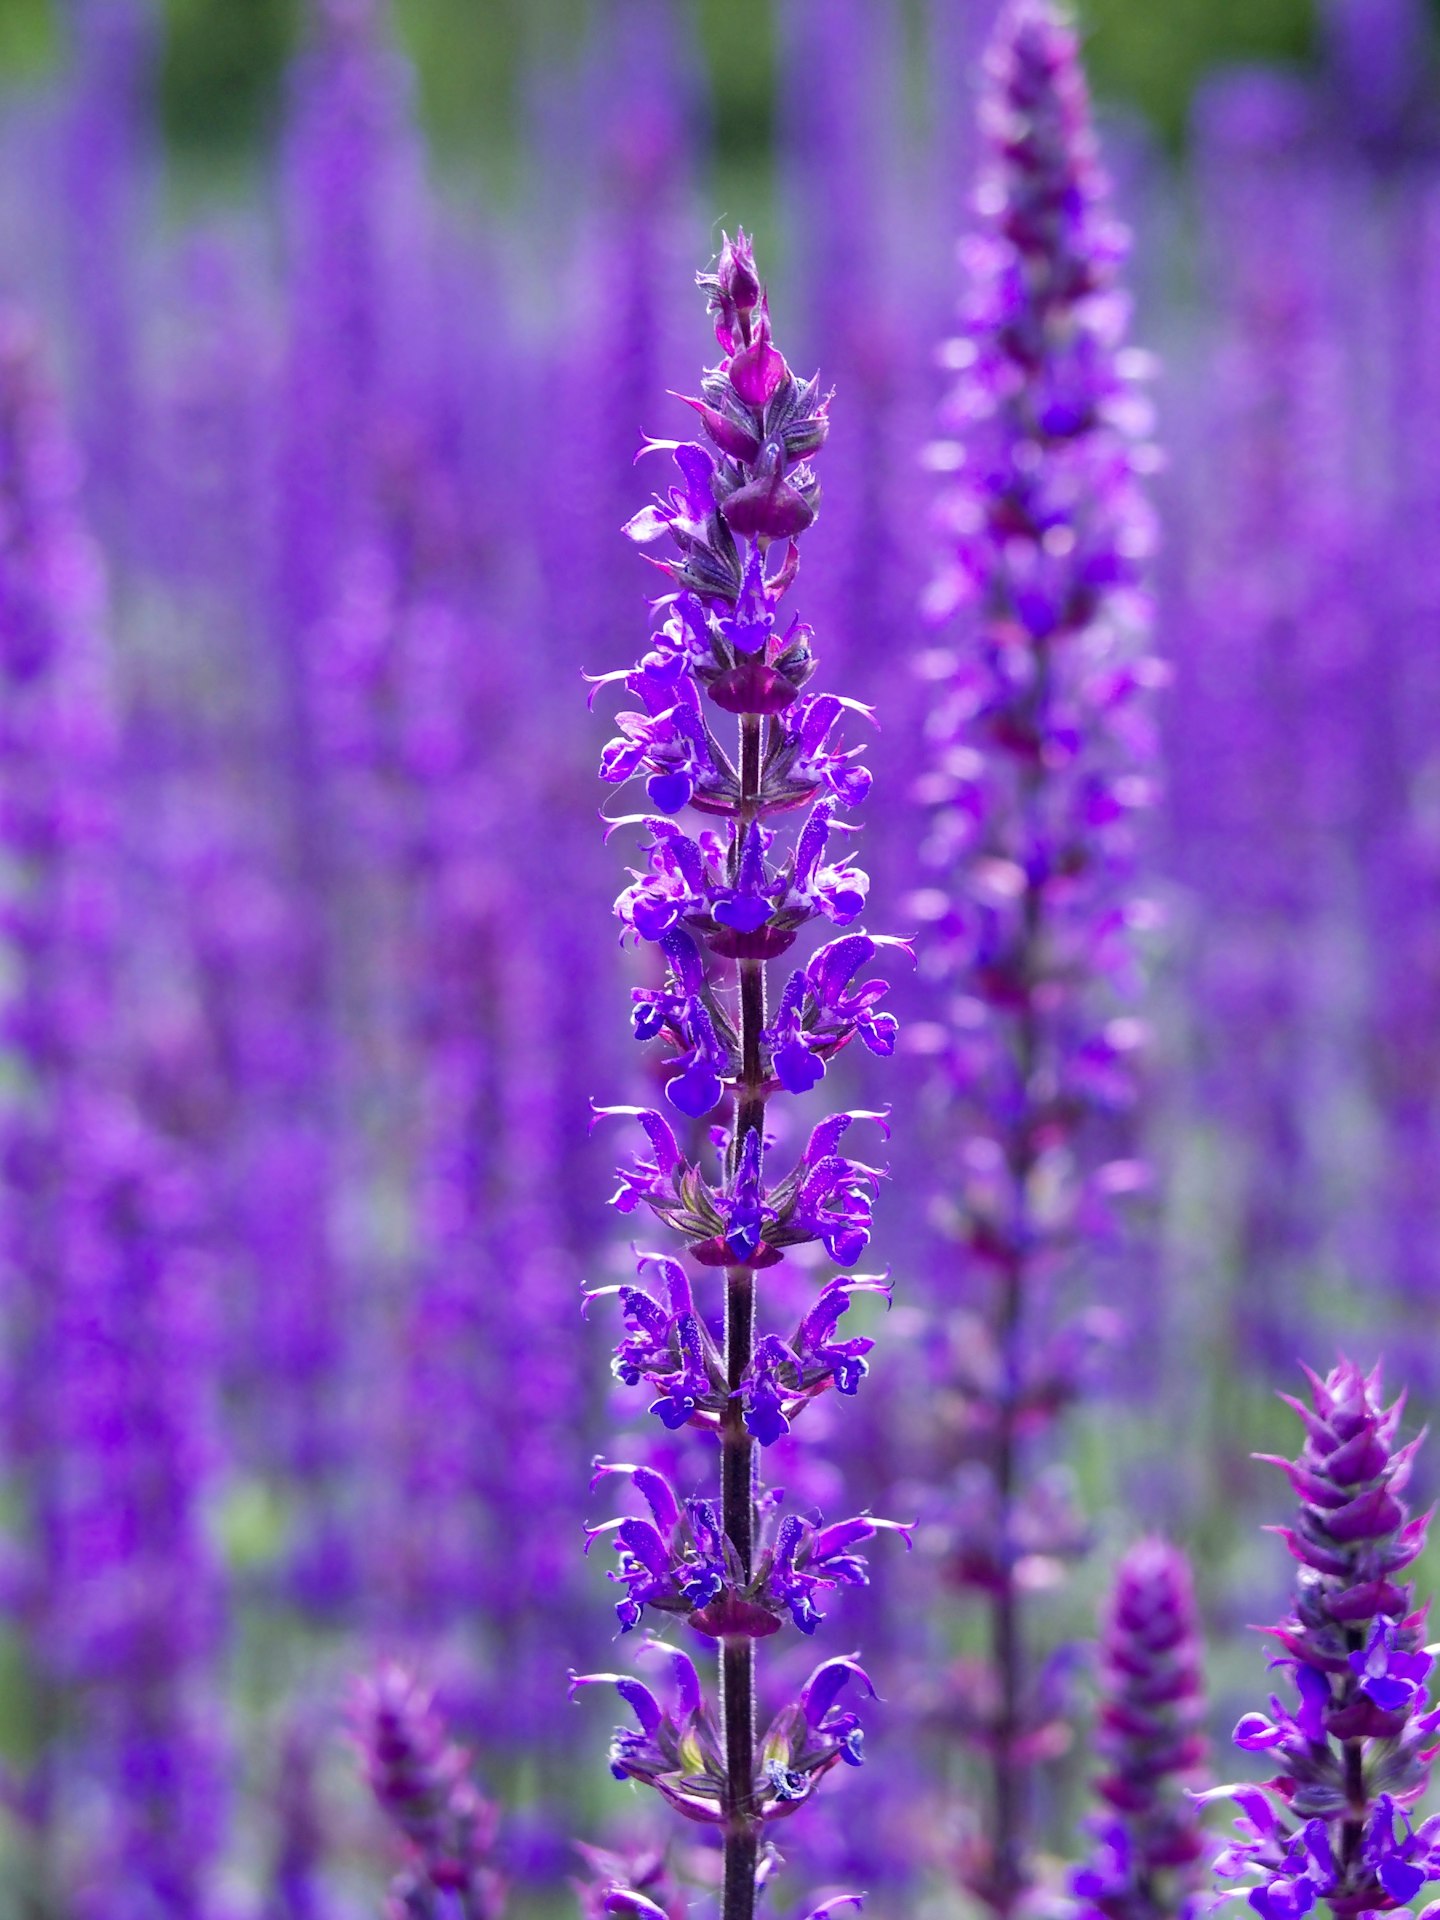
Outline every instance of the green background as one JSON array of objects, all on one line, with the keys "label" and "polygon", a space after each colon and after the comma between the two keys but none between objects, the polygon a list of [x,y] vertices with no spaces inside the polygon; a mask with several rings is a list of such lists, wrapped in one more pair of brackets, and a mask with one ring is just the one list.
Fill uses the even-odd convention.
[{"label": "green background", "polygon": [[[1195,79],[1217,61],[1252,58],[1314,59],[1317,34],[1314,0],[1080,0],[1093,78],[1101,93],[1138,105],[1169,138],[1179,137]],[[524,57],[568,58],[582,41],[586,18],[602,0],[394,0],[401,34],[419,63],[427,120],[443,149],[504,149],[514,142],[515,72]],[[278,76],[296,36],[301,0],[161,0],[166,23],[163,114],[175,147],[203,154],[244,147],[262,137],[275,116]],[[695,0],[715,90],[720,162],[751,158],[768,140],[771,111],[774,0]],[[42,70],[55,56],[57,36],[54,0],[0,0],[0,74]],[[874,0],[910,13],[912,0]],[[1440,23],[1440,0],[1431,9]]]}]

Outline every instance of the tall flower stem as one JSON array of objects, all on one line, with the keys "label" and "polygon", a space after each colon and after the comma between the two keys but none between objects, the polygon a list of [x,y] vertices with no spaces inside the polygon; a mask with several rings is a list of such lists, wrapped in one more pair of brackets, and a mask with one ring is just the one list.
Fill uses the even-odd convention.
[{"label": "tall flower stem", "polygon": [[999,1920],[1010,1920],[1035,1881],[1032,1775],[1064,1712],[1027,1614],[1032,1578],[1084,1549],[1085,1530],[1056,1475],[1037,1468],[1037,1438],[1083,1390],[1094,1349],[1113,1336],[1113,1315],[1071,1307],[1078,1280],[1094,1292],[1096,1262],[1124,1242],[1115,1200],[1144,1182],[1125,1113],[1136,1093],[1129,1057],[1142,1031],[1129,1009],[1139,984],[1132,932],[1144,919],[1133,893],[1137,813],[1150,803],[1148,692],[1161,675],[1144,651],[1148,606],[1141,584],[1150,520],[1135,481],[1149,462],[1117,275],[1124,244],[1108,213],[1074,30],[1054,0],[1005,0],[990,49],[982,126],[988,153],[958,338],[946,350],[959,375],[940,415],[947,437],[931,449],[936,470],[954,475],[936,505],[948,552],[925,603],[933,618],[955,621],[950,644],[926,654],[923,670],[946,688],[926,719],[933,756],[924,791],[937,809],[923,856],[944,881],[916,898],[936,930],[925,960],[947,991],[930,1043],[943,1057],[947,1143],[959,1148],[945,1206],[959,1250],[952,1272],[967,1295],[949,1310],[947,1364],[964,1408],[951,1513],[953,1582],[973,1594],[988,1635],[989,1673],[955,1699],[954,1717],[986,1782],[986,1805],[961,1856],[966,1884]]},{"label": "tall flower stem", "polygon": [[722,1909],[723,1920],[750,1920],[755,1908],[760,1829],[753,1810],[753,1796],[750,1787],[754,1763],[755,1660],[753,1639],[726,1639],[722,1660],[722,1692],[727,1783],[727,1820],[724,1843]]},{"label": "tall flower stem", "polygon": [[[721,1707],[726,1774],[722,1920],[749,1920],[754,1911],[760,1830],[753,1804],[756,1674],[755,1640],[747,1635],[723,1641]],[[743,1387],[753,1359],[755,1312],[755,1274],[752,1267],[727,1267],[724,1360],[730,1399],[722,1421],[722,1528],[739,1558],[747,1585],[752,1575],[755,1511],[754,1442],[744,1423]],[[747,1133],[763,1133],[765,1103],[762,1035],[765,1023],[765,968],[761,959],[743,959],[738,963],[740,1078],[736,1093],[731,1162],[738,1171]],[[762,722],[759,714],[744,714],[740,721],[740,790],[738,812],[744,833],[753,833],[760,806]]]},{"label": "tall flower stem", "polygon": [[[753,1800],[756,1694],[755,1639],[739,1635],[722,1641],[721,1713],[725,1766],[725,1821],[722,1920],[748,1920],[754,1910],[759,1831]],[[752,1439],[745,1426],[741,1393],[754,1354],[755,1276],[749,1267],[734,1267],[726,1271],[725,1366],[730,1399],[721,1433],[722,1528],[738,1557],[746,1584],[751,1580],[755,1526],[755,1477]],[[741,1135],[737,1117],[736,1152],[738,1158]]]},{"label": "tall flower stem", "polygon": [[[867,1246],[876,1169],[839,1151],[857,1119],[884,1125],[884,1114],[833,1113],[815,1125],[798,1162],[777,1178],[764,1126],[770,1097],[807,1095],[857,1034],[874,1054],[893,1052],[897,1022],[877,1009],[887,983],[854,978],[878,953],[907,944],[856,929],[817,948],[770,994],[766,971],[815,920],[848,929],[863,911],[869,879],[844,856],[827,858],[833,836],[853,830],[835,817],[864,801],[871,779],[836,731],[870,709],[834,694],[802,694],[816,666],[809,627],[776,619],[819,499],[811,463],[828,436],[828,401],[816,379],[798,380],[772,342],[768,303],[743,234],[702,279],[724,357],[693,399],[707,442],[648,441],[647,451],[670,450],[683,481],[634,517],[625,531],[643,546],[667,535],[679,553],[658,563],[674,588],[655,603],[663,619],[636,668],[606,674],[637,701],[602,754],[601,778],[620,787],[643,775],[647,810],[611,822],[642,830],[646,860],[615,904],[628,938],[655,946],[662,984],[632,990],[635,1037],[664,1045],[664,1106],[693,1122],[726,1110],[717,1177],[686,1157],[662,1109],[600,1108],[598,1114],[638,1119],[653,1156],[623,1168],[613,1203],[624,1214],[643,1206],[682,1240],[676,1256],[636,1249],[644,1284],[596,1288],[617,1298],[626,1329],[612,1364],[619,1380],[655,1390],[650,1409],[670,1432],[689,1428],[718,1448],[719,1497],[682,1497],[655,1466],[597,1463],[597,1479],[623,1477],[651,1516],[623,1514],[588,1533],[609,1536],[619,1557],[617,1618],[628,1633],[649,1611],[680,1620],[720,1647],[718,1694],[708,1702],[693,1661],[674,1644],[653,1640],[645,1651],[669,1661],[673,1705],[628,1674],[572,1675],[572,1687],[614,1685],[640,1722],[615,1732],[611,1772],[653,1785],[680,1814],[715,1831],[723,1849],[722,1920],[752,1920],[772,1823],[793,1816],[835,1764],[861,1764],[861,1724],[839,1695],[852,1683],[874,1692],[853,1656],[825,1659],[757,1739],[756,1643],[789,1627],[808,1636],[821,1624],[820,1595],[867,1579],[855,1546],[882,1531],[911,1531],[865,1513],[833,1524],[782,1509],[780,1489],[760,1495],[757,1451],[777,1442],[818,1392],[855,1393],[872,1341],[837,1337],[838,1321],[857,1295],[891,1296],[886,1278],[842,1273],[826,1282],[796,1325],[761,1324],[759,1274],[808,1241],[848,1270]],[[724,1342],[712,1334],[716,1287],[723,1286]],[[647,1905],[635,1889],[609,1889],[611,1898]]]}]

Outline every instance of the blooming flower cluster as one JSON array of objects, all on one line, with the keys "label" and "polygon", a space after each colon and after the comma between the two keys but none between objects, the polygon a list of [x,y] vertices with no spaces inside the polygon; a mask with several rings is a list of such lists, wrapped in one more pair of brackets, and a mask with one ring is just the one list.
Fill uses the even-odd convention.
[{"label": "blooming flower cluster", "polygon": [[993,1625],[995,1707],[975,1730],[992,1772],[993,1814],[967,1871],[974,1889],[998,1912],[1010,1912],[1026,1886],[1026,1768],[1046,1744],[1044,1701],[1028,1692],[1017,1570],[1029,1539],[1054,1559],[1083,1537],[1044,1481],[1027,1482],[1020,1437],[1045,1429],[1080,1391],[1104,1321],[1068,1310],[1059,1295],[1078,1264],[1105,1247],[1112,1199],[1142,1178],[1112,1118],[1130,1102],[1138,1023],[1122,1006],[1134,969],[1136,815],[1151,799],[1146,693],[1159,671],[1144,652],[1140,568],[1149,544],[1149,519],[1138,492],[1140,410],[1123,341],[1128,305],[1116,279],[1124,243],[1108,212],[1075,35],[1049,0],[1008,0],[992,41],[983,125],[988,154],[977,201],[982,223],[962,256],[968,275],[961,334],[943,354],[957,372],[930,463],[953,478],[938,501],[947,557],[928,595],[931,617],[957,620],[957,638],[927,654],[922,666],[939,684],[922,795],[935,809],[925,853],[936,880],[918,899],[936,933],[926,957],[945,993],[942,1016],[928,1031],[960,1152],[951,1212],[971,1311],[954,1317],[957,1374],[990,1496],[973,1502],[981,1530],[962,1529],[952,1567],[957,1583],[983,1594]]},{"label": "blooming flower cluster", "polygon": [[[869,1338],[839,1338],[839,1322],[858,1295],[891,1296],[885,1278],[856,1275],[829,1280],[795,1325],[764,1331],[756,1320],[756,1275],[796,1246],[816,1242],[839,1267],[852,1269],[870,1239],[872,1197],[883,1170],[842,1150],[857,1120],[885,1126],[884,1114],[843,1112],[818,1122],[794,1165],[776,1174],[765,1106],[775,1093],[807,1094],[854,1038],[881,1057],[894,1051],[896,1021],[880,1009],[885,982],[856,976],[899,941],[858,928],[869,882],[844,845],[845,813],[865,799],[870,779],[844,735],[871,717],[857,702],[804,691],[816,667],[809,628],[779,611],[819,500],[812,460],[826,441],[829,404],[816,379],[797,378],[773,341],[767,300],[744,233],[726,241],[714,273],[702,275],[722,356],[690,400],[705,439],[646,443],[672,457],[680,480],[625,528],[645,548],[668,536],[658,626],[636,668],[602,676],[634,699],[602,756],[601,778],[618,786],[642,779],[651,811],[619,817],[610,828],[640,828],[645,857],[615,905],[626,938],[654,952],[665,977],[633,991],[635,1037],[663,1046],[666,1113],[654,1108],[601,1108],[640,1121],[651,1153],[622,1170],[614,1204],[624,1214],[645,1207],[681,1237],[696,1269],[725,1268],[723,1341],[696,1276],[678,1256],[640,1252],[641,1284],[596,1289],[619,1300],[625,1330],[613,1363],[619,1379],[652,1391],[652,1411],[667,1429],[698,1428],[721,1442],[721,1497],[680,1499],[667,1477],[650,1466],[599,1463],[597,1477],[624,1476],[650,1509],[591,1530],[617,1549],[621,1628],[634,1628],[647,1610],[675,1615],[723,1645],[721,1712],[707,1705],[690,1659],[670,1648],[675,1702],[665,1707],[638,1680],[606,1675],[633,1709],[640,1729],[616,1735],[613,1770],[653,1785],[684,1815],[725,1828],[725,1913],[738,1918],[753,1908],[765,1825],[794,1811],[834,1763],[861,1761],[859,1722],[836,1702],[846,1683],[871,1684],[852,1659],[827,1660],[755,1741],[754,1646],[789,1623],[808,1635],[820,1624],[824,1594],[867,1579],[858,1547],[881,1530],[909,1530],[865,1515],[829,1525],[757,1487],[754,1449],[772,1446],[820,1392],[854,1393],[868,1368]],[[790,970],[775,999],[766,973],[811,922],[844,930]],[[723,1112],[713,1173],[683,1149],[675,1127]],[[721,738],[721,716],[739,722],[731,746]]]},{"label": "blooming flower cluster", "polygon": [[621,1565],[610,1577],[627,1591],[615,1609],[624,1631],[638,1625],[645,1607],[686,1617],[694,1630],[716,1637],[735,1632],[763,1638],[779,1630],[786,1615],[801,1632],[811,1635],[823,1620],[816,1596],[832,1588],[866,1584],[866,1563],[854,1548],[882,1532],[897,1532],[910,1543],[912,1528],[865,1514],[826,1526],[802,1514],[782,1514],[783,1490],[770,1490],[756,1500],[757,1533],[753,1561],[748,1578],[731,1543],[722,1531],[716,1502],[704,1499],[679,1500],[669,1480],[653,1467],[598,1463],[596,1476],[626,1475],[648,1504],[653,1519],[619,1517],[588,1531],[591,1539],[611,1534]]},{"label": "blooming flower cluster", "polygon": [[[629,1675],[596,1674],[573,1677],[572,1692],[592,1684],[612,1684],[636,1717],[638,1729],[617,1728],[610,1752],[610,1768],[618,1779],[633,1779],[654,1787],[681,1815],[710,1825],[725,1823],[730,1792],[727,1757],[718,1719],[706,1701],[694,1663],[683,1651],[655,1640],[648,1649],[669,1661],[673,1685],[665,1705],[648,1686]],[[751,1797],[752,1816],[766,1822],[787,1817],[809,1798],[826,1772],[842,1761],[856,1767],[862,1763],[863,1734],[857,1713],[836,1703],[843,1688],[853,1678],[873,1697],[874,1689],[863,1669],[850,1657],[836,1657],[819,1665],[795,1699],[777,1713],[760,1743]]]},{"label": "blooming flower cluster", "polygon": [[1277,1529],[1299,1566],[1293,1609],[1270,1633],[1281,1648],[1274,1665],[1293,1687],[1293,1703],[1272,1695],[1268,1713],[1246,1713],[1234,1731],[1238,1748],[1268,1757],[1278,1770],[1265,1784],[1217,1786],[1205,1799],[1230,1799],[1238,1809],[1237,1836],[1222,1852],[1215,1867],[1265,1920],[1296,1920],[1323,1902],[1337,1915],[1384,1913],[1406,1905],[1440,1875],[1440,1815],[1414,1825],[1411,1810],[1426,1790],[1440,1742],[1440,1712],[1428,1699],[1434,1656],[1423,1644],[1425,1615],[1403,1573],[1424,1549],[1428,1516],[1411,1516],[1403,1497],[1420,1438],[1398,1442],[1404,1395],[1385,1408],[1378,1368],[1368,1376],[1347,1359],[1323,1379],[1307,1371],[1312,1404],[1286,1397],[1303,1422],[1306,1439],[1296,1461],[1272,1460],[1284,1470],[1300,1503],[1295,1525]]},{"label": "blooming flower cluster", "polygon": [[[649,1409],[670,1429],[691,1424],[719,1432],[726,1410],[739,1401],[748,1433],[767,1446],[789,1430],[792,1419],[806,1402],[832,1386],[841,1394],[853,1395],[868,1370],[867,1356],[875,1344],[867,1337],[837,1338],[838,1322],[858,1293],[891,1300],[890,1282],[878,1276],[853,1275],[828,1282],[788,1338],[769,1333],[758,1340],[738,1395],[727,1386],[722,1350],[697,1312],[691,1280],[680,1261],[657,1254],[641,1254],[640,1269],[654,1268],[659,1283],[654,1291],[625,1283],[593,1290],[586,1298],[617,1296],[626,1331],[612,1363],[617,1377],[632,1387],[644,1380],[659,1393]],[[704,1246],[690,1251],[702,1265],[719,1264]],[[816,1134],[834,1133],[847,1115],[817,1127]],[[756,1266],[774,1263],[757,1247]],[[827,1252],[832,1240],[844,1245],[837,1232],[826,1238]],[[653,1127],[659,1116],[641,1115]]]},{"label": "blooming flower cluster", "polygon": [[1145,1540],[1132,1547],[1119,1564],[1101,1643],[1101,1695],[1094,1745],[1104,1768],[1093,1787],[1105,1810],[1093,1824],[1094,1845],[1088,1861],[1071,1879],[1082,1920],[1161,1920],[1198,1913],[1198,1879],[1205,1849],[1196,1806],[1186,1789],[1196,1783],[1205,1755],[1201,1653],[1188,1563],[1182,1553],[1162,1540]]}]

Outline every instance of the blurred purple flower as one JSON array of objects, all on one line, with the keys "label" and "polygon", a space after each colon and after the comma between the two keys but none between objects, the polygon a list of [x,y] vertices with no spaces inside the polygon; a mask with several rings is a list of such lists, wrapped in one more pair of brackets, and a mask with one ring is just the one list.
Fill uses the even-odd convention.
[{"label": "blurred purple flower", "polygon": [[1206,1849],[1190,1788],[1201,1778],[1206,1752],[1201,1654],[1188,1564],[1181,1552],[1160,1540],[1144,1540],[1129,1550],[1118,1566],[1100,1647],[1100,1696],[1095,1745],[1104,1770],[1093,1786],[1106,1810],[1091,1823],[1092,1847],[1086,1863],[1072,1874],[1071,1885],[1081,1920],[1163,1920],[1198,1914],[1200,1866]]},{"label": "blurred purple flower", "polygon": [[2,1409],[9,1457],[22,1463],[17,1563],[8,1599],[25,1643],[37,1744],[28,1813],[52,1842],[93,1795],[99,1811],[48,1894],[84,1913],[112,1882],[161,1908],[207,1914],[225,1825],[224,1732],[213,1664],[222,1625],[220,1572],[201,1515],[216,1462],[212,1409],[216,1356],[194,1167],[146,1122],[136,1098],[144,1068],[121,1016],[120,943],[124,872],[118,828],[118,735],[99,562],[77,511],[78,464],[27,320],[10,308],[0,313],[0,667],[6,693],[0,736],[0,835],[6,858],[5,930],[12,968],[5,1027],[16,1074],[0,1137],[9,1343]]},{"label": "blurred purple flower", "polygon": [[957,619],[957,631],[922,661],[937,687],[922,796],[934,808],[925,854],[936,878],[915,903],[932,925],[925,966],[945,988],[944,1018],[924,1030],[945,1081],[948,1129],[961,1144],[951,1211],[964,1274],[984,1305],[969,1324],[972,1362],[962,1382],[994,1494],[983,1552],[961,1533],[951,1570],[987,1597],[997,1686],[986,1738],[992,1802],[965,1869],[970,1886],[996,1913],[1011,1913],[1029,1885],[1029,1759],[1042,1749],[1018,1575],[1030,1437],[1081,1390],[1085,1340],[1065,1316],[1061,1288],[1114,1243],[1113,1200],[1140,1180],[1124,1135],[1139,1025],[1124,1004],[1136,988],[1136,819],[1153,798],[1147,692],[1161,675],[1144,650],[1146,602],[1139,583],[1152,529],[1136,480],[1148,457],[1137,438],[1147,424],[1123,342],[1129,309],[1117,279],[1125,241],[1108,212],[1075,33],[1048,0],[1011,0],[994,31],[982,119],[987,155],[977,196],[980,224],[963,251],[969,278],[960,335],[944,352],[957,373],[929,459],[946,480],[937,507],[947,554],[925,600],[932,620]]},{"label": "blurred purple flower", "polygon": [[505,1908],[502,1884],[491,1859],[498,1822],[497,1810],[482,1799],[469,1778],[469,1754],[452,1743],[431,1699],[405,1669],[389,1663],[358,1689],[353,1718],[367,1778],[379,1806],[405,1843],[409,1865],[390,1885],[386,1920],[497,1920]]}]

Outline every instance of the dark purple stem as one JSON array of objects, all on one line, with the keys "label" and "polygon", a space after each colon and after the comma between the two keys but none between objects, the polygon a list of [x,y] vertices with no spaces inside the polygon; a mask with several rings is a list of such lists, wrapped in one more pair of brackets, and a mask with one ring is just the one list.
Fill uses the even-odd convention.
[{"label": "dark purple stem", "polygon": [[[760,1830],[753,1803],[756,1700],[754,1639],[736,1636],[723,1641],[721,1699],[726,1775],[726,1808],[722,1920],[750,1920],[754,1913]],[[742,1066],[735,1111],[732,1153],[737,1166],[747,1133],[764,1130],[765,1095],[760,1035],[765,1023],[765,974],[763,961],[748,959],[739,961],[739,1012]],[[731,1399],[722,1426],[722,1511],[724,1530],[741,1561],[746,1581],[750,1579],[755,1528],[753,1441],[745,1426],[742,1400]],[[755,1276],[750,1266],[726,1269],[725,1360],[728,1387],[734,1396],[750,1366],[753,1348]],[[761,778],[761,717],[746,713],[740,723],[741,820],[750,831],[758,815]]]},{"label": "dark purple stem", "polygon": [[[1369,1808],[1364,1766],[1365,1741],[1359,1738],[1341,1741],[1343,1774],[1348,1816],[1343,1823],[1340,1836],[1340,1860],[1342,1872],[1348,1873],[1358,1869],[1361,1858],[1365,1826]],[[1361,1653],[1366,1637],[1355,1628],[1345,1633],[1347,1653]],[[1356,1694],[1355,1682],[1347,1677],[1345,1694]]]}]

